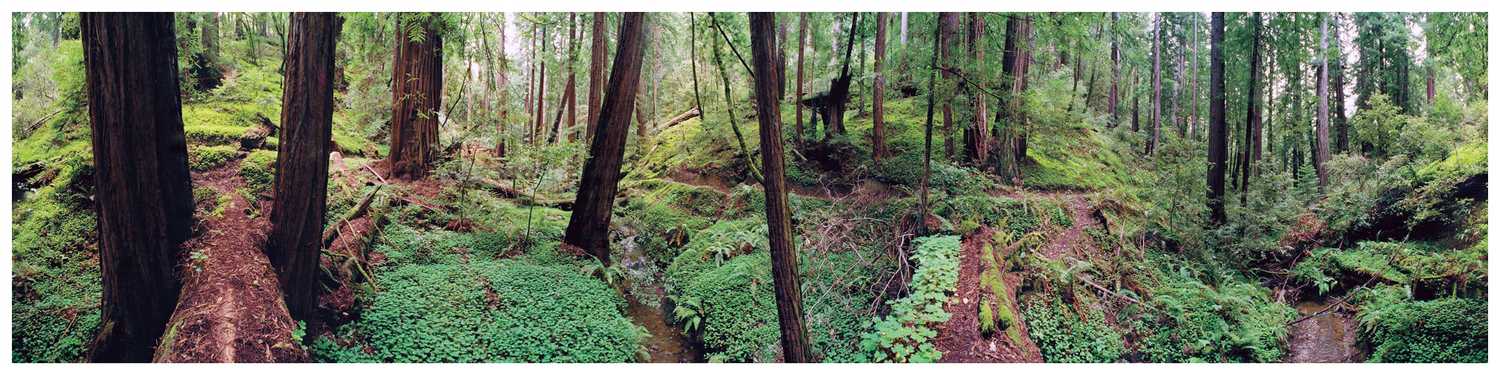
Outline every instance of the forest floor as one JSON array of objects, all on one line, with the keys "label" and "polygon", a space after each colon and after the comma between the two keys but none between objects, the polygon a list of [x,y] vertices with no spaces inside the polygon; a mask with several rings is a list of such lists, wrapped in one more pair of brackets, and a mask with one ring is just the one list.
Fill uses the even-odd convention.
[{"label": "forest floor", "polygon": [[211,189],[215,195],[200,202],[200,213],[206,212],[195,237],[186,243],[180,272],[185,276],[179,302],[157,352],[156,361],[179,362],[283,362],[306,360],[306,356],[299,346],[291,344],[297,326],[292,321],[282,298],[277,278],[262,249],[269,227],[268,212],[256,210],[240,191],[247,185],[238,172],[240,161],[232,161],[221,167],[192,175],[194,186]]}]

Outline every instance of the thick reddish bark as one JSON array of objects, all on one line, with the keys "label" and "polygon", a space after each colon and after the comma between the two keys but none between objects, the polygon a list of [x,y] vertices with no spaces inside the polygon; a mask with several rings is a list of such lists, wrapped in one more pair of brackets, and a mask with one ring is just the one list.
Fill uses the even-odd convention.
[{"label": "thick reddish bark", "polygon": [[1020,177],[1020,162],[1024,156],[1024,132],[1022,128],[1024,120],[1021,111],[1021,95],[1024,91],[1026,54],[1024,50],[1029,28],[1030,19],[1023,15],[1010,15],[1007,21],[1002,68],[1002,81],[1007,87],[1007,93],[998,107],[1000,111],[997,115],[999,123],[996,132],[994,156],[995,173],[1003,183],[1018,184]]},{"label": "thick reddish bark", "polygon": [[605,64],[608,53],[606,49],[606,15],[602,12],[595,12],[592,16],[591,39],[591,56],[589,77],[588,98],[587,130],[584,138],[585,142],[592,139],[596,133],[603,86],[605,82]]},{"label": "thick reddish bark", "polygon": [[[987,160],[989,140],[987,139],[988,131],[987,98],[982,94],[987,91],[981,79],[974,84],[979,87],[970,90],[970,104],[973,111],[972,118],[972,124],[964,129],[965,151],[965,158],[969,161],[978,165],[982,165]],[[969,12],[968,41],[968,50],[971,66],[980,66],[984,60],[983,36],[984,24],[984,18],[980,13]]]},{"label": "thick reddish bark", "polygon": [[[958,12],[940,12],[938,16],[940,32],[943,36],[943,42],[938,47],[943,70],[942,75],[946,88],[952,88],[956,79],[953,50],[958,38],[956,36],[958,25]],[[946,94],[942,104],[944,143],[943,141],[944,155],[951,160],[955,153],[955,134],[953,128],[954,121],[952,103],[954,90],[945,90]]]},{"label": "thick reddish bark", "polygon": [[332,73],[337,32],[335,17],[333,13],[293,13],[291,17],[288,53],[283,89],[280,143],[277,156],[273,207],[270,214],[272,228],[266,244],[266,253],[280,281],[288,309],[295,319],[308,319],[315,308],[318,289],[316,279],[325,214],[332,118],[334,112]]},{"label": "thick reddish bark", "polygon": [[442,42],[436,26],[437,14],[431,14],[421,17],[401,13],[398,17],[400,23],[414,22],[421,23],[414,28],[424,34],[415,40],[407,33],[408,27],[398,27],[396,35],[396,63],[393,69],[393,110],[389,161],[392,174],[395,178],[418,179],[425,177],[433,161],[437,144],[438,109],[441,101],[442,73]]},{"label": "thick reddish bark", "polygon": [[797,265],[798,255],[792,240],[791,218],[784,175],[783,144],[780,127],[775,58],[774,13],[752,13],[750,17],[752,61],[756,75],[755,86],[762,159],[766,175],[764,185],[773,281],[775,290],[782,349],[785,361],[793,363],[810,362],[811,358],[802,309],[802,297]]},{"label": "thick reddish bark", "polygon": [[575,200],[574,209],[565,232],[564,243],[581,248],[605,264],[609,264],[608,235],[621,164],[639,82],[643,53],[643,13],[623,13],[618,35],[619,41],[596,127],[597,133],[592,141],[589,157],[585,163],[579,191]]},{"label": "thick reddish bark", "polygon": [[888,17],[888,13],[881,12],[877,14],[877,24],[874,50],[874,79],[872,91],[872,158],[877,165],[888,153],[885,137],[884,110],[884,93],[885,89],[884,64],[884,59],[886,51],[886,40]]},{"label": "thick reddish bark", "polygon": [[1216,226],[1225,222],[1224,200],[1226,171],[1227,167],[1227,133],[1225,115],[1224,53],[1223,48],[1225,23],[1223,13],[1216,12],[1211,15],[1210,37],[1209,128],[1208,160],[1209,166],[1207,179],[1208,191],[1208,204],[1210,212],[1210,225]]},{"label": "thick reddish bark", "polygon": [[98,362],[148,362],[175,304],[181,283],[174,271],[179,247],[191,234],[193,204],[180,102],[173,15],[169,13],[83,13],[80,20],[86,70],[87,95],[95,169],[95,195],[102,294],[99,332],[89,348],[89,359]]}]

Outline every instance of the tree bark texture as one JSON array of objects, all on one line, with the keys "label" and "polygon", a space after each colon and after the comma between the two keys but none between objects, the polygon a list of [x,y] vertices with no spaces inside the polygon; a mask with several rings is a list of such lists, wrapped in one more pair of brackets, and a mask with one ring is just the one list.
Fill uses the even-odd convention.
[{"label": "tree bark texture", "polygon": [[1209,166],[1207,179],[1208,191],[1208,204],[1210,212],[1210,224],[1216,226],[1225,222],[1224,201],[1226,169],[1227,165],[1227,133],[1225,115],[1224,53],[1223,49],[1225,22],[1223,13],[1216,12],[1211,15],[1210,35],[1209,132],[1208,158]]},{"label": "tree bark texture", "polygon": [[413,180],[425,177],[435,157],[437,144],[438,109],[441,101],[442,75],[442,41],[435,25],[437,14],[428,14],[424,18],[401,13],[397,22],[420,22],[417,28],[423,34],[415,37],[407,34],[408,27],[398,27],[396,35],[396,63],[393,69],[393,109],[389,163],[393,177]]}]

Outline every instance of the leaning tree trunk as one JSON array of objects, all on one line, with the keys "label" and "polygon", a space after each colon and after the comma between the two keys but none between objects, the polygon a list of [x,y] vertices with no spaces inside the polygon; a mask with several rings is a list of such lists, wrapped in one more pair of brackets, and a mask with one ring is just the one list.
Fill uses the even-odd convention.
[{"label": "leaning tree trunk", "polygon": [[872,91],[872,157],[877,166],[888,153],[885,139],[884,104],[885,78],[883,74],[885,52],[886,54],[886,41],[888,12],[877,13],[874,59],[874,79]]},{"label": "leaning tree trunk", "polygon": [[389,161],[392,176],[405,179],[420,179],[425,177],[435,157],[437,142],[438,109],[441,101],[442,73],[442,41],[436,27],[433,15],[419,21],[398,15],[398,22],[424,22],[417,29],[425,35],[417,42],[407,35],[408,27],[397,27],[396,64],[393,68],[393,110]]},{"label": "leaning tree trunk", "polygon": [[181,111],[173,14],[167,13],[83,13],[80,18],[86,71],[87,95],[95,171],[95,195],[102,294],[99,333],[89,347],[89,359],[98,362],[147,362],[174,306],[181,284],[174,271],[179,247],[191,234],[193,205]]},{"label": "leaning tree trunk", "polygon": [[584,138],[585,142],[590,142],[596,133],[603,86],[605,82],[605,61],[608,53],[606,49],[606,15],[602,12],[596,12],[592,14],[591,43],[591,53],[588,93],[587,131]]},{"label": "leaning tree trunk", "polygon": [[591,143],[590,154],[585,163],[579,190],[564,238],[565,244],[581,248],[605,264],[609,263],[608,237],[614,199],[617,192],[621,164],[639,82],[643,53],[644,34],[642,30],[644,13],[624,13],[618,34],[619,41],[599,115],[599,122],[596,126],[597,133]]},{"label": "leaning tree trunk", "polygon": [[1208,191],[1208,204],[1210,212],[1210,225],[1216,226],[1225,222],[1224,200],[1226,171],[1227,163],[1227,133],[1225,115],[1224,53],[1223,49],[1225,22],[1223,13],[1216,12],[1211,15],[1210,37],[1209,130],[1208,160],[1209,166],[1207,179]]},{"label": "leaning tree trunk", "polygon": [[755,85],[762,160],[766,174],[764,185],[773,279],[784,360],[791,363],[809,362],[811,359],[802,310],[802,298],[797,266],[798,254],[792,240],[791,218],[784,175],[783,144],[780,128],[780,115],[775,58],[774,13],[751,13],[750,18],[752,60],[755,72]]},{"label": "leaning tree trunk", "polygon": [[332,80],[338,22],[333,13],[292,13],[288,54],[282,101],[282,130],[275,168],[274,198],[270,215],[272,229],[266,243],[266,253],[277,274],[289,311],[295,319],[304,320],[311,318],[315,307],[318,288],[316,280],[326,208],[326,198],[332,119],[334,109]]}]

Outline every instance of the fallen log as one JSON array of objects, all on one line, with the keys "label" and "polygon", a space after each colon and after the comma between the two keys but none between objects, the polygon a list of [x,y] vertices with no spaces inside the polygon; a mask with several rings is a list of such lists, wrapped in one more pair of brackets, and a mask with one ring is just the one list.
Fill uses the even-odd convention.
[{"label": "fallen log", "polygon": [[487,178],[482,178],[478,180],[481,186],[505,198],[523,201],[531,205],[550,207],[571,211],[574,203],[574,199],[538,197],[532,194],[508,186],[502,182]]},{"label": "fallen log", "polygon": [[206,224],[215,229],[188,242],[182,267],[183,285],[177,305],[167,324],[153,357],[154,362],[305,362],[309,357],[298,341],[298,323],[292,319],[284,302],[277,277],[259,245],[268,226],[264,218],[250,219],[242,214],[246,201],[235,193],[225,215]]},{"label": "fallen log", "polygon": [[665,129],[687,120],[694,118],[701,114],[700,109],[695,107],[666,121],[659,129]]},{"label": "fallen log", "polygon": [[353,209],[337,222],[338,224],[331,228],[327,229],[323,235],[322,242],[324,247],[330,246],[338,236],[341,228],[346,226],[353,220],[362,216],[367,212],[369,207],[375,196],[381,189],[385,185],[376,185],[374,190],[364,196],[358,204]]},{"label": "fallen log", "polygon": [[240,144],[242,149],[246,151],[250,151],[264,146],[268,137],[276,136],[277,126],[268,118],[263,115],[257,114],[258,122],[256,125],[249,128],[240,136]]}]

